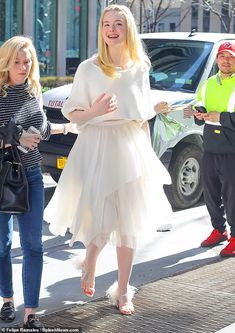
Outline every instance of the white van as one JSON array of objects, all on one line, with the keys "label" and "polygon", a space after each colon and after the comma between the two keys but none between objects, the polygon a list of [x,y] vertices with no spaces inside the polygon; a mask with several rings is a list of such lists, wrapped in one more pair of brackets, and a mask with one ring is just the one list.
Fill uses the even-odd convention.
[{"label": "white van", "polygon": [[[161,101],[167,101],[171,106],[171,111],[166,115],[157,115],[150,123],[154,149],[171,174],[173,184],[164,188],[173,208],[189,208],[200,200],[202,193],[200,170],[202,151],[202,127],[195,125],[193,119],[183,119],[183,108],[193,103],[201,83],[209,77],[217,72],[217,67],[215,61],[217,50],[220,44],[227,40],[235,40],[235,34],[197,33],[183,33],[158,33],[142,34],[141,38],[146,46],[146,50],[150,58],[152,66],[150,73],[150,81],[154,105]],[[60,135],[52,136],[49,142],[44,142],[39,146],[43,156],[43,170],[50,173],[57,181],[76,136],[70,133],[66,136]],[[48,118],[52,122],[64,122],[65,119],[60,111],[71,90],[71,84],[53,89],[43,94],[44,108]]]}]

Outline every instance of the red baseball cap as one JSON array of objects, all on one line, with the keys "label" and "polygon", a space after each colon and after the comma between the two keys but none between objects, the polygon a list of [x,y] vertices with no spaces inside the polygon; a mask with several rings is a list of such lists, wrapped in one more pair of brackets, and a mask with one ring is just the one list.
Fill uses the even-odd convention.
[{"label": "red baseball cap", "polygon": [[235,43],[233,42],[228,42],[228,41],[224,43],[220,45],[220,46],[217,53],[218,54],[226,51],[227,52],[228,52],[233,56],[235,57]]}]

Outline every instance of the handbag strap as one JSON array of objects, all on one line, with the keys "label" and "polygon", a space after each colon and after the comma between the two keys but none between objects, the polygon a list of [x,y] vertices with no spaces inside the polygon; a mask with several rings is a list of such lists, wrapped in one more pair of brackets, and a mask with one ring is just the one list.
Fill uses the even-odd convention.
[{"label": "handbag strap", "polygon": [[16,145],[14,144],[12,145],[11,146],[11,150],[13,158],[13,163],[22,164],[22,163],[18,149]]},{"label": "handbag strap", "polygon": [[1,153],[0,158],[0,170],[2,169],[2,165],[4,157],[5,149],[4,139],[1,135],[0,142],[0,149]]},{"label": "handbag strap", "polygon": [[21,157],[20,156],[17,146],[14,144],[6,148],[5,145],[4,139],[2,139],[2,148],[0,149],[1,153],[0,158],[0,171],[2,168],[2,164],[5,158],[5,154],[7,153],[7,150],[10,150],[12,159],[12,163],[16,164],[20,164],[22,165]]}]

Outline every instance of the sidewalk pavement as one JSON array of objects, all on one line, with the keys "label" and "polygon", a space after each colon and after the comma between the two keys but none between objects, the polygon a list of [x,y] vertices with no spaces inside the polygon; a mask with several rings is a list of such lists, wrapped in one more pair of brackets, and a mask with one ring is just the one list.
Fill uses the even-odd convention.
[{"label": "sidewalk pavement", "polygon": [[224,259],[216,257],[212,262],[200,267],[140,286],[134,299],[135,309],[134,315],[130,316],[126,316],[120,315],[118,311],[114,306],[110,305],[107,299],[101,298],[89,301],[82,305],[78,305],[42,317],[43,325],[51,332],[108,333],[152,333],[156,332],[161,333],[235,333],[235,311],[235,288],[234,281],[235,271],[234,258]]},{"label": "sidewalk pavement", "polygon": [[[130,333],[154,332],[165,333],[220,333],[235,333],[233,309],[235,308],[234,289],[233,284],[235,271],[234,258],[222,260],[218,255],[224,244],[211,249],[207,249],[198,247],[202,238],[212,230],[206,207],[200,206],[175,213],[172,223],[173,227],[172,232],[158,232],[154,237],[153,242],[136,254],[132,277],[132,283],[139,288],[134,300],[135,312],[134,316],[123,316],[118,313],[117,309],[109,304],[107,299],[103,298],[105,291],[114,280],[117,275],[115,257],[115,249],[108,245],[101,254],[97,264],[96,281],[97,290],[93,301],[82,294],[79,287],[79,274],[71,264],[70,255],[83,255],[84,249],[79,244],[73,248],[68,247],[68,237],[54,236],[49,232],[47,223],[43,224],[44,262],[44,271],[40,296],[40,314],[45,328],[44,332],[71,332],[88,333],[92,332],[103,333],[107,332]],[[19,332],[23,332],[21,324],[23,314],[21,272],[22,258],[20,249],[17,225],[14,225],[14,237],[12,253],[13,261],[15,296],[15,303],[17,310],[17,316],[13,326],[20,329],[13,331],[11,324],[0,322],[0,332]]]}]

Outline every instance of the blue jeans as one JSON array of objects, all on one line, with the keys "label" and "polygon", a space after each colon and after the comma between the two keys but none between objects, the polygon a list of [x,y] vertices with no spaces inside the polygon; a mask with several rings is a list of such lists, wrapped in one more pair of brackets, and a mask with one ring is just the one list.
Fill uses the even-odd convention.
[{"label": "blue jeans", "polygon": [[[39,295],[41,282],[43,259],[42,232],[42,228],[44,204],[44,190],[42,176],[40,166],[37,165],[30,168],[26,168],[26,174],[29,185],[29,193],[30,211],[16,216],[19,227],[20,242],[23,256],[22,275],[24,302],[24,307],[29,308],[36,308],[39,304]],[[13,218],[11,214],[5,213],[0,213],[0,295],[5,298],[10,298],[13,296],[12,273],[11,250],[13,231]]]}]

